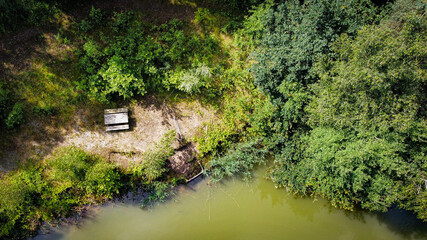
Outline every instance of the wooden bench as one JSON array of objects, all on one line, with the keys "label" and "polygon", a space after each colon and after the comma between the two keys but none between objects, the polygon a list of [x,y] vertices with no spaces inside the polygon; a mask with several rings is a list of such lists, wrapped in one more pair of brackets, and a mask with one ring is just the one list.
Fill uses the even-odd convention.
[{"label": "wooden bench", "polygon": [[104,122],[106,126],[106,131],[129,130],[129,126],[128,109],[126,108],[119,108],[117,109],[105,109],[104,112]]}]

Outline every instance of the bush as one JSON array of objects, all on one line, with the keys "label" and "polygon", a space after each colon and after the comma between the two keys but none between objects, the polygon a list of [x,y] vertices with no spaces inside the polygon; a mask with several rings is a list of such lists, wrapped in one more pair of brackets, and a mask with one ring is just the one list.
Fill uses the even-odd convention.
[{"label": "bush", "polygon": [[89,14],[89,18],[91,22],[94,26],[100,26],[103,22],[104,18],[104,14],[101,9],[97,9],[92,6],[91,11]]},{"label": "bush", "polygon": [[79,30],[85,33],[90,31],[95,28],[99,27],[103,25],[105,16],[101,9],[97,9],[92,6],[90,13],[88,18],[82,20],[78,25]]},{"label": "bush", "polygon": [[245,142],[237,144],[231,149],[226,152],[223,156],[214,158],[209,162],[209,167],[208,172],[211,176],[213,182],[217,182],[225,177],[229,177],[233,176],[237,174],[242,175],[244,180],[248,180],[252,177],[250,172],[256,165],[264,163],[267,153],[268,155],[268,150],[261,145],[259,140],[253,140],[251,141]]},{"label": "bush", "polygon": [[134,176],[141,177],[149,183],[161,177],[167,170],[165,167],[166,161],[174,154],[174,149],[171,145],[176,135],[175,131],[171,130],[166,132],[162,139],[157,143],[150,149],[146,151],[142,157],[142,163],[134,166],[133,171]]},{"label": "bush", "polygon": [[0,117],[1,125],[3,125],[4,124],[9,112],[10,112],[10,95],[8,90],[3,88],[3,86],[0,82]]},{"label": "bush", "polygon": [[53,158],[47,160],[47,163],[50,170],[48,175],[49,179],[60,184],[63,184],[69,187],[76,187],[83,188],[83,183],[86,174],[94,163],[99,160],[95,157],[90,155],[82,150],[75,147],[66,148],[60,149],[56,152]]},{"label": "bush", "polygon": [[42,174],[39,168],[29,167],[29,168],[17,171],[0,180],[0,237],[8,236],[12,238],[17,238],[28,237],[27,232],[36,230],[39,215],[37,208],[41,203],[40,195],[45,190],[46,184],[42,179]]},{"label": "bush", "polygon": [[78,26],[79,30],[83,32],[87,32],[91,30],[92,30],[93,27],[89,21],[85,19],[83,19],[79,24]]},{"label": "bush", "polygon": [[123,186],[122,179],[122,175],[116,166],[98,157],[94,156],[74,147],[60,149],[53,154],[52,158],[48,159],[44,165],[37,165],[31,164],[19,170],[10,173],[0,180],[0,237],[8,239],[21,239],[29,237],[28,235],[35,232],[42,221],[48,221],[58,217],[65,217],[73,211],[73,207],[93,202],[95,197],[109,198],[118,193],[121,186]]},{"label": "bush", "polygon": [[85,88],[93,98],[106,103],[117,96],[126,99],[139,95],[144,95],[147,91],[160,92],[174,88],[190,93],[198,92],[201,87],[209,84],[208,78],[211,76],[210,67],[202,63],[212,62],[216,53],[220,50],[218,41],[211,37],[201,37],[194,33],[185,33],[183,23],[175,19],[166,24],[151,27],[149,34],[134,17],[132,13],[123,12],[114,14],[108,25],[113,30],[121,33],[114,36],[103,36],[99,42],[94,41],[92,37],[88,36],[79,53],[79,64],[83,79],[79,85]]},{"label": "bush", "polygon": [[51,106],[36,106],[33,108],[33,112],[38,115],[42,117],[51,116],[57,115],[58,111],[55,107]]},{"label": "bush", "polygon": [[135,14],[132,12],[115,12],[113,17],[112,18],[111,26],[114,32],[118,33],[119,32],[126,31],[129,27],[131,23],[134,18]]},{"label": "bush", "polygon": [[18,127],[20,125],[25,122],[23,107],[23,105],[19,103],[16,103],[13,107],[11,112],[9,113],[7,118],[5,122],[8,128],[11,129]]},{"label": "bush", "polygon": [[148,189],[149,193],[146,199],[145,198],[142,204],[142,207],[146,207],[154,202],[162,202],[164,201],[173,194],[172,189],[173,185],[170,184],[165,182],[155,181],[148,185]]},{"label": "bush", "polygon": [[40,26],[47,23],[49,19],[53,17],[55,13],[59,12],[60,10],[55,3],[49,3],[45,1],[39,0],[16,0],[12,1],[4,0],[0,0],[0,34],[9,32],[26,25],[35,26]]},{"label": "bush", "polygon": [[113,197],[114,194],[118,194],[120,189],[123,185],[121,181],[121,175],[118,171],[117,167],[109,163],[101,161],[92,166],[86,173],[85,180],[85,188],[88,194],[94,194],[98,196],[101,196],[109,198]]},{"label": "bush", "polygon": [[187,70],[175,71],[172,75],[168,77],[169,82],[173,85],[178,89],[185,92],[190,94],[195,93],[200,93],[200,88],[204,86],[209,86],[209,80],[212,76],[210,68],[205,65],[199,65],[198,67]]}]

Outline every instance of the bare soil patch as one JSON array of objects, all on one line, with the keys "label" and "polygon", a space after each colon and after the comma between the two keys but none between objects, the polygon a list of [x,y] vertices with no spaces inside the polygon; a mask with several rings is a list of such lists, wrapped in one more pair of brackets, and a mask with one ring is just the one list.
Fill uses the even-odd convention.
[{"label": "bare soil patch", "polygon": [[192,143],[189,143],[180,148],[181,149],[176,150],[174,155],[170,159],[168,164],[170,169],[176,174],[180,175],[184,177],[188,180],[192,177],[196,175],[202,170],[200,166],[196,161],[197,149]]},{"label": "bare soil patch", "polygon": [[[0,164],[0,170],[8,170],[14,167],[17,162],[22,162],[29,158],[42,158],[48,156],[54,149],[59,147],[76,146],[89,152],[97,154],[111,161],[116,162],[124,167],[128,166],[129,161],[133,161],[142,153],[150,148],[152,144],[159,141],[168,130],[176,130],[174,117],[177,121],[181,132],[185,139],[190,140],[202,127],[204,122],[215,121],[215,111],[206,107],[195,101],[183,101],[171,104],[166,100],[161,100],[149,95],[131,106],[120,106],[129,107],[131,128],[129,131],[113,132],[106,132],[103,122],[103,109],[81,109],[76,112],[73,119],[68,124],[64,124],[57,120],[43,121],[35,120],[28,125],[27,131],[22,131],[14,137],[2,154]],[[181,147],[177,140],[173,145],[176,150]],[[189,154],[190,146],[181,150]],[[190,170],[185,168],[181,172],[188,174]],[[196,149],[192,144],[190,149]]]}]

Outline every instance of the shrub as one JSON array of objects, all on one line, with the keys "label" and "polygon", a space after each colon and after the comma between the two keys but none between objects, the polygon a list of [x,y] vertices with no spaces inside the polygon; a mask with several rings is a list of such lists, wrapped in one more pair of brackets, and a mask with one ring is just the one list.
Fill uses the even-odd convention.
[{"label": "shrub", "polygon": [[157,181],[153,181],[155,182],[150,183],[148,187],[149,193],[146,199],[145,198],[142,204],[142,207],[145,207],[154,202],[162,202],[164,201],[173,194],[172,189],[173,185],[169,183]]},{"label": "shrub", "polygon": [[28,238],[30,233],[35,232],[42,221],[49,221],[56,217],[65,216],[73,211],[73,207],[79,205],[93,202],[93,197],[99,197],[110,198],[117,193],[122,185],[122,176],[117,167],[112,164],[106,162],[100,158],[89,154],[75,147],[61,148],[53,154],[52,158],[48,159],[44,165],[38,165],[30,164],[21,168],[22,169],[10,173],[0,180],[0,237],[7,239],[21,239]]},{"label": "shrub", "polygon": [[9,113],[7,118],[5,122],[8,128],[12,129],[15,128],[25,122],[23,107],[23,105],[19,103],[16,103],[13,107],[11,112]]},{"label": "shrub", "polygon": [[112,18],[111,26],[113,30],[114,31],[118,33],[119,32],[127,30],[127,29],[134,18],[135,14],[132,12],[114,12],[114,16]]},{"label": "shrub", "polygon": [[49,3],[45,1],[39,0],[16,0],[12,1],[2,0],[0,3],[0,33],[6,33],[13,30],[26,25],[35,26],[40,26],[46,23],[53,17],[55,13],[59,12],[60,10],[55,3]]},{"label": "shrub", "polygon": [[135,77],[128,68],[127,62],[120,56],[114,55],[108,62],[108,68],[100,70],[99,74],[102,78],[109,86],[104,92],[101,92],[102,97],[108,98],[107,97],[108,94],[117,94],[125,99],[132,97],[134,93],[141,95],[143,95],[146,93],[144,81]]},{"label": "shrub", "polygon": [[94,26],[98,26],[102,24],[104,19],[104,15],[101,9],[97,9],[92,6],[91,11],[89,14],[89,18],[90,20]]},{"label": "shrub", "polygon": [[47,105],[49,106],[36,106],[33,108],[33,112],[38,115],[42,117],[51,116],[55,115],[59,112],[58,111],[55,107],[51,106]]},{"label": "shrub", "polygon": [[208,86],[209,81],[208,81],[211,76],[212,78],[211,70],[209,67],[203,64],[198,66],[198,67],[187,70],[176,71],[169,77],[169,81],[171,84],[176,86],[176,88],[180,90],[190,94],[195,93],[200,93],[200,88],[203,86]]},{"label": "shrub", "polygon": [[91,24],[88,20],[84,19],[79,23],[78,27],[79,29],[79,30],[83,32],[87,32],[91,30],[93,28]]},{"label": "shrub", "polygon": [[265,163],[265,159],[268,152],[268,150],[261,145],[259,140],[254,140],[250,141],[236,144],[233,148],[229,150],[222,156],[213,158],[209,163],[209,167],[208,172],[211,176],[213,182],[217,182],[226,177],[230,177],[239,174],[243,176],[244,180],[248,180],[252,177],[250,171],[258,164]]},{"label": "shrub", "polygon": [[75,147],[66,148],[60,149],[55,154],[53,158],[47,160],[47,163],[50,168],[49,179],[56,182],[65,184],[70,187],[75,186],[81,187],[80,183],[85,180],[85,175],[93,164],[98,160],[95,157],[88,154],[82,150]]},{"label": "shrub", "polygon": [[103,196],[109,198],[113,197],[114,194],[118,194],[120,189],[123,185],[121,182],[121,176],[119,172],[117,167],[110,163],[99,161],[86,172],[85,181],[85,186],[87,193],[91,194],[95,194],[99,196]]},{"label": "shrub", "polygon": [[17,171],[7,175],[6,177],[0,180],[0,237],[8,236],[12,238],[16,238],[29,237],[24,235],[29,231],[32,231],[36,229],[39,216],[37,209],[41,202],[40,196],[46,187],[46,183],[42,181],[42,175],[40,169],[33,167],[29,167],[29,168]]},{"label": "shrub", "polygon": [[157,179],[163,175],[167,170],[165,167],[166,161],[172,156],[174,152],[174,148],[171,146],[172,142],[175,138],[176,132],[172,130],[166,132],[162,139],[157,143],[150,149],[145,152],[142,158],[142,163],[134,166],[133,170],[133,174],[138,177],[141,177],[149,182],[151,182]]}]

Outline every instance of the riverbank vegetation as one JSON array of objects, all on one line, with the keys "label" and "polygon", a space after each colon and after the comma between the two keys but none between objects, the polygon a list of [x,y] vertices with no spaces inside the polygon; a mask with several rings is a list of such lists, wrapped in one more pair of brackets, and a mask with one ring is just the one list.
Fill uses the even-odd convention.
[{"label": "riverbank vegetation", "polygon": [[[175,19],[159,22],[146,20],[148,13],[136,7],[122,12],[90,6],[80,18],[67,18],[67,11],[83,4],[64,1],[17,1],[0,5],[0,9],[20,9],[18,16],[2,10],[0,32],[6,35],[21,28],[38,26],[58,29],[54,39],[55,47],[63,49],[60,60],[48,61],[39,58],[26,73],[9,71],[0,79],[0,127],[5,134],[0,137],[4,143],[18,132],[28,119],[60,118],[66,123],[75,109],[82,106],[110,107],[138,100],[144,95],[161,95],[167,98],[182,98],[199,101],[215,109],[218,121],[207,122],[191,140],[197,143],[199,157],[215,183],[225,177],[239,174],[248,179],[252,168],[269,158],[273,160],[268,176],[277,186],[301,195],[327,198],[334,206],[350,210],[356,207],[374,211],[385,211],[394,204],[413,211],[423,220],[427,220],[427,69],[427,40],[426,3],[420,0],[400,0],[379,4],[368,0],[288,1],[217,1],[185,1],[194,14],[192,18]],[[112,198],[136,187],[153,192],[146,202],[165,198],[164,190],[180,181],[167,176],[166,163],[174,151],[171,145],[175,133],[169,132],[161,141],[143,155],[141,162],[124,169],[100,157],[73,147],[60,149],[45,159],[31,161],[4,176],[0,188],[0,212],[1,236],[20,238],[37,229],[40,222],[68,216],[79,206]],[[55,6],[53,14],[43,14],[45,21],[34,20],[46,6]],[[158,1],[166,7],[173,7],[166,1]]]},{"label": "riverbank vegetation", "polygon": [[13,239],[27,238],[29,234],[34,233],[43,221],[51,221],[55,219],[70,217],[83,206],[106,201],[132,191],[142,190],[148,193],[145,205],[154,201],[161,201],[168,197],[170,188],[179,183],[181,179],[169,178],[167,174],[166,161],[171,157],[174,151],[171,144],[176,132],[170,131],[143,156],[140,161],[125,170],[117,165],[99,156],[91,154],[73,146],[58,149],[48,158],[41,161],[32,160],[18,170],[10,173],[2,178],[0,189],[0,210],[1,236],[6,236]]}]

